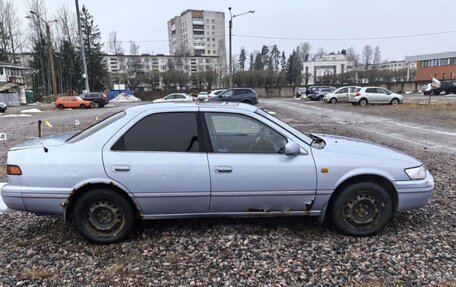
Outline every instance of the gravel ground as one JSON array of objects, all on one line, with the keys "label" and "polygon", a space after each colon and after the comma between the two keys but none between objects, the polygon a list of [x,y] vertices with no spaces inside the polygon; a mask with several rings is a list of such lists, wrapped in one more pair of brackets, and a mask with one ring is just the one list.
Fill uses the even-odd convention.
[{"label": "gravel ground", "polygon": [[[356,238],[340,235],[330,228],[322,226],[313,218],[286,217],[272,218],[161,220],[141,223],[131,237],[126,242],[105,246],[93,245],[81,239],[75,232],[74,228],[66,225],[61,217],[42,217],[27,213],[11,212],[0,216],[0,285],[11,286],[41,285],[46,286],[76,285],[191,286],[215,286],[232,285],[255,286],[322,285],[329,286],[342,285],[365,286],[456,286],[456,204],[456,183],[454,179],[456,168],[456,156],[438,153],[397,143],[386,142],[383,138],[358,131],[356,127],[344,125],[332,126],[312,123],[312,129],[327,133],[357,137],[388,145],[413,155],[426,162],[436,180],[436,190],[429,204],[424,209],[396,214],[392,223],[379,235],[367,238]],[[59,131],[74,129],[75,118],[83,117],[80,127],[90,124],[95,116],[101,117],[114,112],[116,108],[111,109],[69,112],[64,118],[55,111],[33,116],[34,121],[39,117],[51,119]],[[24,139],[36,130],[29,122],[33,119],[8,119],[0,118],[0,131],[4,130],[11,134],[9,141],[1,147],[0,161],[5,162],[6,148]],[[307,121],[288,111],[275,109],[273,101],[264,105],[276,112],[279,118],[283,118],[301,130],[308,130],[310,126]],[[25,124],[17,125],[22,120]]]}]

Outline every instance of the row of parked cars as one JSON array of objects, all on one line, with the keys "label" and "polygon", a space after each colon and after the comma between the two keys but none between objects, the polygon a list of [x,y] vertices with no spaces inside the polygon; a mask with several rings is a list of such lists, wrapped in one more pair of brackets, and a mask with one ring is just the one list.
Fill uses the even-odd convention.
[{"label": "row of parked cars", "polygon": [[312,86],[305,92],[305,96],[302,92],[299,98],[303,99],[323,101],[333,104],[340,102],[349,102],[355,105],[365,106],[368,104],[389,104],[396,105],[403,102],[403,96],[381,87],[370,87],[348,86],[337,88],[329,86]]},{"label": "row of parked cars", "polygon": [[440,83],[440,87],[433,87],[431,83],[426,84],[422,86],[421,90],[424,95],[439,95],[456,94],[456,81],[443,81]]},{"label": "row of parked cars", "polygon": [[182,102],[203,101],[207,101],[214,102],[218,101],[229,102],[239,102],[254,105],[258,104],[258,98],[256,93],[253,89],[249,88],[234,88],[230,89],[220,90],[215,90],[209,93],[207,92],[202,92],[197,95],[191,95],[184,93],[173,93],[168,95],[163,98],[154,100],[153,103],[172,102]]},{"label": "row of parked cars", "polygon": [[55,103],[56,108],[61,109],[65,109],[69,108],[73,109],[78,108],[76,109],[97,108],[102,108],[109,103],[108,97],[104,93],[94,92],[84,93],[78,96],[62,96],[57,99]]}]

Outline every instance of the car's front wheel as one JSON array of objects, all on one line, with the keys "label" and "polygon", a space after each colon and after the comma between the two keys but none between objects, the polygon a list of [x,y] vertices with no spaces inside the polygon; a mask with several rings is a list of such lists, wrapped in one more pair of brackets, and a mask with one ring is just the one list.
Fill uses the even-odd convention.
[{"label": "car's front wheel", "polygon": [[336,104],[337,102],[337,98],[334,98],[334,97],[330,99],[330,103],[332,104]]},{"label": "car's front wheel", "polygon": [[400,103],[399,99],[395,98],[394,97],[391,101],[391,105],[398,105]]},{"label": "car's front wheel", "polygon": [[76,202],[73,214],[76,228],[81,235],[90,241],[102,244],[110,243],[122,240],[130,233],[136,221],[135,211],[127,199],[119,193],[105,189],[98,189],[85,192]]},{"label": "car's front wheel", "polygon": [[394,208],[392,200],[386,189],[374,182],[357,182],[346,187],[338,194],[331,205],[332,209],[330,211],[332,224],[343,233],[354,236],[366,236],[373,235],[383,230],[392,217]]},{"label": "car's front wheel", "polygon": [[101,105],[97,102],[94,102],[93,104],[94,108],[99,108],[100,106]]}]

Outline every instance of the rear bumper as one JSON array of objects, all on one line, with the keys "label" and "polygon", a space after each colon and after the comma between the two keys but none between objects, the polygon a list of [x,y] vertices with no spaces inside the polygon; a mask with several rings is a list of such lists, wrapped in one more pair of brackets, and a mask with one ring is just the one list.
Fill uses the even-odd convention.
[{"label": "rear bumper", "polygon": [[420,208],[425,206],[432,194],[435,186],[434,179],[428,171],[426,178],[422,180],[398,181],[394,182],[398,195],[398,211],[410,210]]}]

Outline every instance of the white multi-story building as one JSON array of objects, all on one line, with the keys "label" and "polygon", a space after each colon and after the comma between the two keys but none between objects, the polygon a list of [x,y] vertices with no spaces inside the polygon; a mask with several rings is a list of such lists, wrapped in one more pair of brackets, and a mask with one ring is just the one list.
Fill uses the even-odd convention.
[{"label": "white multi-story building", "polygon": [[157,55],[142,54],[137,56],[129,55],[103,55],[103,61],[108,72],[113,73],[144,73],[154,71],[163,72],[171,70],[181,71],[189,75],[193,73],[208,71],[220,72],[219,63],[219,56],[180,56],[159,54]]},{"label": "white multi-story building", "polygon": [[336,75],[345,73],[353,70],[354,63],[347,60],[345,54],[328,54],[303,63],[302,78],[302,84],[307,85],[312,85],[318,83],[321,77],[328,75]]},{"label": "white multi-story building", "polygon": [[[404,69],[410,68],[411,69],[415,69],[416,71],[416,62],[409,63],[404,61],[388,61],[380,64],[374,65],[370,65],[370,68],[377,68],[381,70],[392,71],[398,71]],[[363,67],[362,67],[360,68],[365,68]]]},{"label": "white multi-story building", "polygon": [[176,16],[168,21],[169,50],[171,55],[206,56],[216,56],[220,58],[220,62],[221,68],[226,68],[226,53],[225,30],[225,16],[224,12],[219,12],[199,10],[185,10],[180,16]]}]

